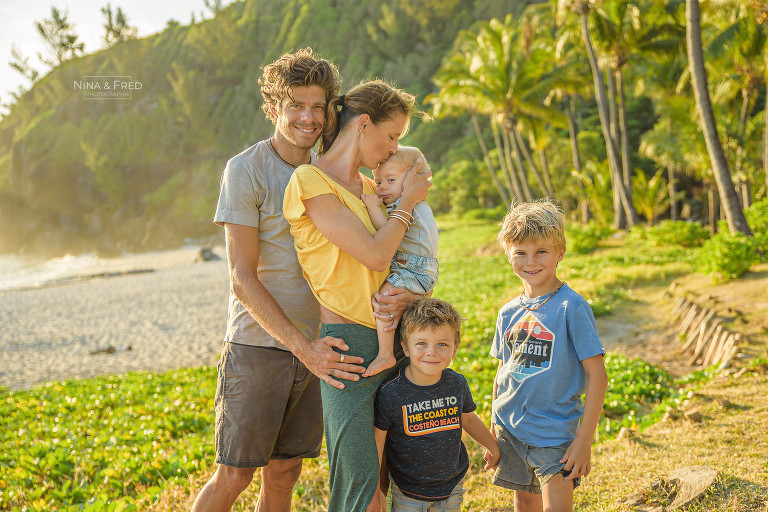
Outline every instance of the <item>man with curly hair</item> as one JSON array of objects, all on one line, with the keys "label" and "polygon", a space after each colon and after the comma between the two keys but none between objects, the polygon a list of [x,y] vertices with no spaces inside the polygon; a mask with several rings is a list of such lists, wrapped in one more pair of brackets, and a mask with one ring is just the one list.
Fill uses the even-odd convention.
[{"label": "man with curly hair", "polygon": [[318,340],[319,306],[302,274],[283,210],[284,190],[296,167],[317,159],[312,149],[325,126],[328,103],[339,95],[340,80],[337,68],[308,48],[284,55],[264,68],[260,83],[266,117],[275,125],[274,135],[230,159],[222,174],[221,189],[214,222],[224,227],[230,275],[229,319],[218,368],[215,435],[217,470],[196,498],[192,511],[227,511],[252,480],[257,468],[262,468],[257,511],[290,511],[293,488],[300,474],[303,458],[318,457],[323,436],[319,376],[339,389],[345,386],[339,379],[356,380],[364,370],[361,357],[341,357],[332,349],[349,350],[342,339],[327,337]]}]

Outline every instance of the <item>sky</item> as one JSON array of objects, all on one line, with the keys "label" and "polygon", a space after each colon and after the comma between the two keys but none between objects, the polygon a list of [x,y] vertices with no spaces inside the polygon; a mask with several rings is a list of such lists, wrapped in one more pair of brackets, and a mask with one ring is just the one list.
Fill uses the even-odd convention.
[{"label": "sky", "polygon": [[[69,19],[81,41],[85,43],[85,53],[91,53],[102,49],[103,26],[104,20],[101,8],[111,3],[113,11],[119,6],[126,15],[130,25],[138,28],[138,37],[145,37],[158,32],[164,28],[168,20],[174,19],[183,24],[189,24],[193,12],[197,20],[201,19],[203,12],[208,19],[212,16],[202,0],[0,0],[0,103],[7,103],[10,99],[10,92],[18,90],[19,85],[29,88],[29,82],[20,74],[7,64],[11,59],[11,45],[15,44],[21,51],[22,55],[29,58],[30,64],[44,76],[48,71],[47,67],[39,61],[37,53],[46,53],[46,48],[34,25],[35,21],[50,18],[51,6],[55,6],[61,11],[68,11]],[[225,0],[223,4],[232,3]]]}]

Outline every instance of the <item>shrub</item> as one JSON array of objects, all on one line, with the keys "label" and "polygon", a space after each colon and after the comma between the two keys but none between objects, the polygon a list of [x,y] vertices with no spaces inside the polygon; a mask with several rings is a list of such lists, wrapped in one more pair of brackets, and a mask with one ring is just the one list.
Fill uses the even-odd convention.
[{"label": "shrub", "polygon": [[717,282],[725,281],[737,278],[749,269],[752,264],[759,261],[757,250],[757,240],[752,237],[748,237],[739,232],[734,233],[722,231],[711,238],[701,247],[697,261],[700,271],[709,275]]},{"label": "shrub", "polygon": [[768,198],[765,198],[760,201],[754,203],[744,211],[748,223],[754,234],[763,233],[768,233]]},{"label": "shrub", "polygon": [[754,233],[754,238],[755,248],[761,261],[768,261],[768,230]]},{"label": "shrub", "polygon": [[464,213],[463,218],[469,220],[489,220],[501,222],[506,214],[507,210],[504,205],[499,205],[492,208],[480,208],[469,210]]},{"label": "shrub", "polygon": [[700,247],[710,236],[710,232],[698,222],[678,221],[665,220],[653,227],[645,231],[644,237],[651,246],[678,245],[685,247]]},{"label": "shrub", "polygon": [[586,254],[592,252],[597,246],[599,241],[610,235],[614,231],[610,228],[601,226],[591,220],[589,224],[568,224],[566,231],[566,235],[568,252],[574,254]]}]

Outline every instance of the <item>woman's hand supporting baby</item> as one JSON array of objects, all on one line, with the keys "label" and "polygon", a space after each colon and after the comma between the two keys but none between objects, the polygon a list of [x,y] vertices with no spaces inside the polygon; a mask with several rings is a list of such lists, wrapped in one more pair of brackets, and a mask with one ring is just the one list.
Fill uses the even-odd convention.
[{"label": "woman's hand supporting baby", "polygon": [[427,196],[429,187],[432,185],[431,181],[432,173],[429,169],[422,171],[423,162],[420,157],[407,173],[403,185],[403,190],[400,202],[398,207],[402,209],[410,212],[416,204],[425,200]]}]

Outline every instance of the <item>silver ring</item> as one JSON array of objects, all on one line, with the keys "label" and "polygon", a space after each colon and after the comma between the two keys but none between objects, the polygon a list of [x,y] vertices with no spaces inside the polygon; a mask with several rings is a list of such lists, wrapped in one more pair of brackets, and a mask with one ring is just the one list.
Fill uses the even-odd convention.
[{"label": "silver ring", "polygon": [[343,363],[344,361],[345,356],[344,354],[340,354],[340,361],[338,362]]},{"label": "silver ring", "polygon": [[393,320],[394,316],[390,311],[389,316],[391,320],[392,318]]},{"label": "silver ring", "polygon": [[334,375],[334,369],[332,369],[329,372],[329,374],[332,378]]}]

